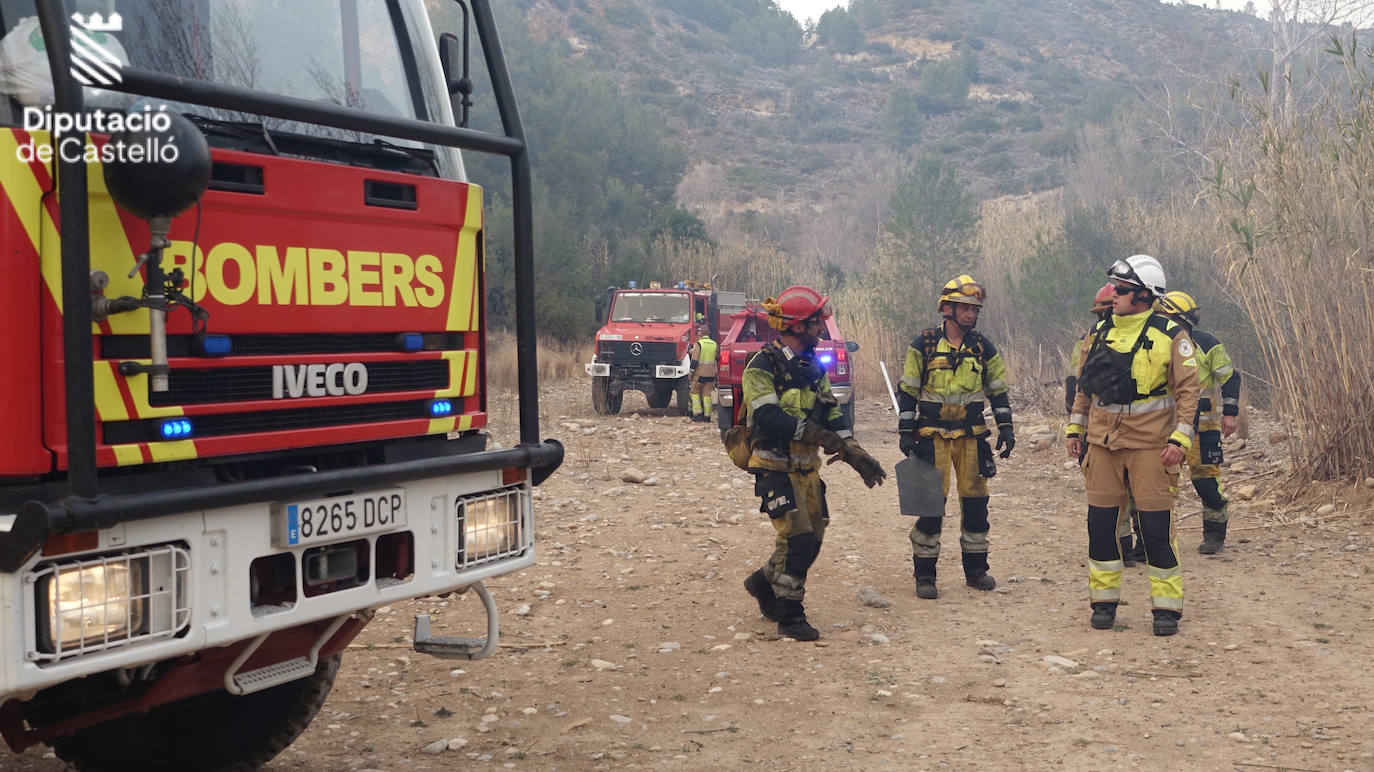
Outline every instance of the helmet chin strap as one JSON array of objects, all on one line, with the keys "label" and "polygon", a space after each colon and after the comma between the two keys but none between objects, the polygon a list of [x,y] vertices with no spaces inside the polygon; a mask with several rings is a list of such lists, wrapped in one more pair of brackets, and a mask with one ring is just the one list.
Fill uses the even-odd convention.
[{"label": "helmet chin strap", "polygon": [[[976,328],[978,314],[975,312],[973,324],[965,325],[959,322],[953,310],[948,310],[943,312],[943,318],[954,323],[958,327],[966,333],[971,331]],[[946,302],[945,306],[952,309],[953,303]]]}]

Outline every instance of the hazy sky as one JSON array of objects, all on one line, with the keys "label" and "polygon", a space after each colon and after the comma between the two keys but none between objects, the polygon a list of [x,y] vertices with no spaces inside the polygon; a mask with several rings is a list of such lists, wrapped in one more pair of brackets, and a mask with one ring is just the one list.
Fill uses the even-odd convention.
[{"label": "hazy sky", "polygon": [[[803,25],[808,18],[817,19],[827,10],[834,7],[847,5],[847,0],[775,0],[777,5],[794,16]],[[1221,7],[1238,10],[1244,7],[1246,0],[1221,0]],[[1261,8],[1267,7],[1268,3],[1264,0],[1256,0],[1255,5]],[[1205,0],[1209,7],[1215,5],[1215,0]],[[1193,0],[1193,4],[1198,4],[1198,0]]]}]

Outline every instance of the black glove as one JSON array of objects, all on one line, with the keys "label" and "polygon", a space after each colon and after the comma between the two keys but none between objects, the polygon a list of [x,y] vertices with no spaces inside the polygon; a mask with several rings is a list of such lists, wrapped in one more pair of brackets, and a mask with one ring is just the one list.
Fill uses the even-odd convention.
[{"label": "black glove", "polygon": [[906,431],[904,432],[899,432],[899,448],[903,455],[910,457],[916,453],[917,445],[917,439],[914,432]]},{"label": "black glove", "polygon": [[879,462],[870,455],[855,441],[851,439],[844,442],[839,451],[828,460],[827,464],[842,461],[848,464],[858,473],[869,488],[881,485],[886,478],[886,474]]},{"label": "black glove", "polygon": [[1009,457],[1016,443],[1012,424],[998,424],[999,438],[996,445],[996,449],[1000,452],[999,457],[1005,459]]},{"label": "black glove", "polygon": [[800,441],[805,443],[819,445],[828,453],[839,453],[845,445],[845,440],[833,431],[826,429],[818,424],[809,420],[804,422],[804,427]]}]

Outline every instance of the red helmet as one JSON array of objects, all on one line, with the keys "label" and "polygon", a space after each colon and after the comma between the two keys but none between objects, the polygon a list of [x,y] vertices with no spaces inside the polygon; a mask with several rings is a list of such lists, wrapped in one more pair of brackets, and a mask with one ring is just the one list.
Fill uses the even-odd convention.
[{"label": "red helmet", "polygon": [[1114,284],[1110,282],[1102,287],[1095,295],[1091,309],[1095,313],[1100,313],[1111,310],[1113,306],[1114,288]]},{"label": "red helmet", "polygon": [[824,319],[831,316],[831,309],[827,296],[822,295],[812,288],[801,285],[795,285],[785,289],[776,299],[769,299],[763,303],[769,312],[770,325],[780,330],[785,330],[794,323],[813,318]]}]

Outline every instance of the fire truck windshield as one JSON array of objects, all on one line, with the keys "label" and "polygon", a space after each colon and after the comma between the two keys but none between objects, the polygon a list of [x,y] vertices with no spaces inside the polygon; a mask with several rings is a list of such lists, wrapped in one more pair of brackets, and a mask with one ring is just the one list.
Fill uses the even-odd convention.
[{"label": "fire truck windshield", "polygon": [[691,307],[689,295],[682,293],[648,292],[621,292],[615,296],[610,317],[613,322],[665,322],[677,324],[686,323],[691,319]]},{"label": "fire truck windshield", "polygon": [[[301,99],[353,107],[380,115],[451,123],[451,117],[434,40],[422,0],[78,0],[67,4],[81,20],[73,22],[74,73],[84,57],[126,62],[134,67]],[[9,104],[0,107],[0,123],[20,124],[26,109],[52,104],[52,86],[32,0],[0,0],[0,26],[5,36],[0,51],[0,89]],[[322,138],[338,143],[376,144],[376,136],[189,104],[168,106],[213,121]],[[142,111],[151,101],[110,90],[86,88],[88,109]],[[428,147],[438,159],[430,165],[444,177],[462,178],[461,160],[447,149]],[[418,143],[391,138],[385,142],[398,151],[423,147]],[[96,62],[84,80],[112,76]]]}]

